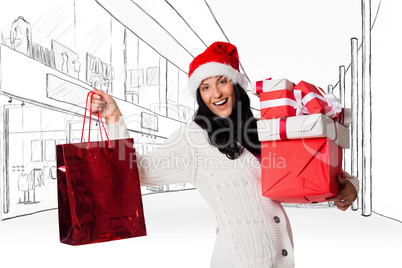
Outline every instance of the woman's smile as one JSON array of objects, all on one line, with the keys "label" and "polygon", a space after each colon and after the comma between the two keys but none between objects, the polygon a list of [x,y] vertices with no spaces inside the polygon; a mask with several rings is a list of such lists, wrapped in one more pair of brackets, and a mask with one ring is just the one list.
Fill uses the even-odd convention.
[{"label": "woman's smile", "polygon": [[218,107],[220,108],[218,109],[223,109],[221,108],[226,107],[225,105],[227,104],[228,98],[225,99],[221,101],[219,101],[213,104]]}]

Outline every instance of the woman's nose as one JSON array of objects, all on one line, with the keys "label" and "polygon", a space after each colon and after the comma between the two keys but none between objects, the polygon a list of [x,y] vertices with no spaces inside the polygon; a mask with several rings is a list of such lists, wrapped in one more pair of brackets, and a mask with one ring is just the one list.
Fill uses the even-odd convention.
[{"label": "woman's nose", "polygon": [[214,86],[213,89],[213,94],[214,98],[219,98],[221,97],[223,93],[219,88],[219,87]]}]

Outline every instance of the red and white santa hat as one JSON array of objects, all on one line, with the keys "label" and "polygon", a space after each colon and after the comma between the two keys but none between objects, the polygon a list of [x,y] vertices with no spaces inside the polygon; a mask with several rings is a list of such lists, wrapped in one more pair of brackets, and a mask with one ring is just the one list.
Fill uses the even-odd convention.
[{"label": "red and white santa hat", "polygon": [[202,81],[207,78],[221,75],[228,78],[233,84],[238,84],[245,90],[247,90],[248,84],[248,80],[244,74],[240,73],[239,66],[239,58],[237,48],[232,44],[224,42],[215,42],[208,47],[205,51],[193,59],[189,66],[189,73],[188,86],[189,92],[196,100],[196,93]]}]

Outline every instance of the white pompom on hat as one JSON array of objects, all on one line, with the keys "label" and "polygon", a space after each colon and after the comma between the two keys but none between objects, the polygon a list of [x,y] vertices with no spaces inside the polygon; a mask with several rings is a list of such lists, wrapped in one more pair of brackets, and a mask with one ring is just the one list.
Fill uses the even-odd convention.
[{"label": "white pompom on hat", "polygon": [[188,84],[189,94],[196,99],[196,93],[201,83],[204,79],[221,75],[229,79],[234,84],[238,84],[246,91],[248,87],[248,80],[244,74],[240,73],[239,66],[239,58],[237,48],[232,44],[224,42],[215,42],[208,47],[205,51],[193,59],[189,66],[189,74]]}]

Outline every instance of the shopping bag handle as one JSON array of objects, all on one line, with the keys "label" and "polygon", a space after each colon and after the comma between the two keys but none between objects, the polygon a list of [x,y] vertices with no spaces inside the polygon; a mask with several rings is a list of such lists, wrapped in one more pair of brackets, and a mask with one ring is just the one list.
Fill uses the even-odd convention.
[{"label": "shopping bag handle", "polygon": [[[92,91],[91,91],[87,94],[86,103],[84,117],[82,130],[81,141],[82,144],[85,125],[86,114],[88,107],[88,100],[90,96],[90,101],[89,110],[90,108],[89,114],[90,112],[89,119],[89,127],[88,138],[87,147],[85,148],[89,149],[90,137],[91,128],[92,108],[92,104],[94,92]],[[110,141],[103,123],[103,121],[100,115],[100,113],[98,110],[97,114],[98,120],[100,123],[99,122],[99,127],[101,138],[102,142],[103,141],[102,130],[102,125],[108,142],[108,147],[110,148],[111,146]]]}]

